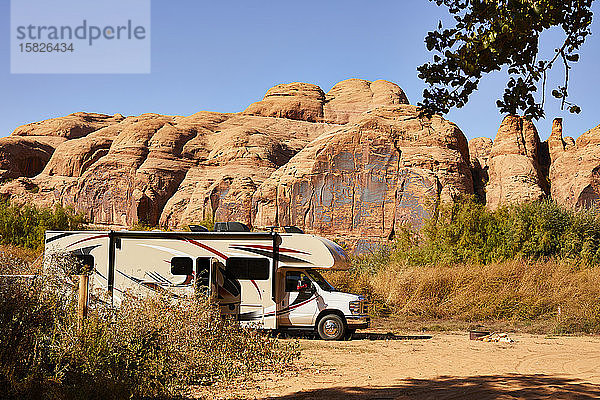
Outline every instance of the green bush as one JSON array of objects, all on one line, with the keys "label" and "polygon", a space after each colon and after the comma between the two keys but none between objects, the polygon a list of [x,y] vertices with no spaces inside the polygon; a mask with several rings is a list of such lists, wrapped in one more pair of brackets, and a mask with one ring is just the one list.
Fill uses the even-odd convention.
[{"label": "green bush", "polygon": [[392,258],[404,260],[414,265],[428,264],[433,265],[459,263],[472,263],[485,264],[514,259],[539,260],[560,259],[597,265],[600,261],[600,215],[594,210],[579,210],[561,206],[551,201],[540,201],[501,207],[493,212],[470,197],[453,204],[441,206],[435,216],[427,222],[420,237],[415,240],[397,240],[391,255]]},{"label": "green bush", "polygon": [[33,249],[40,249],[44,243],[44,234],[46,230],[73,230],[80,229],[83,225],[85,221],[84,217],[80,214],[76,214],[72,208],[65,208],[58,204],[51,208],[39,207],[29,204],[19,205],[3,200],[0,204],[0,242],[3,244],[8,244],[20,246]]},{"label": "green bush", "polygon": [[[6,398],[19,397],[17,393],[26,393],[37,389],[39,384],[48,380],[51,371],[48,366],[56,336],[69,313],[67,310],[73,302],[72,293],[60,290],[60,284],[55,278],[55,274],[49,274],[45,280],[35,277],[0,277],[0,391]],[[3,250],[0,254],[0,275],[22,274],[30,269],[24,261]]]}]

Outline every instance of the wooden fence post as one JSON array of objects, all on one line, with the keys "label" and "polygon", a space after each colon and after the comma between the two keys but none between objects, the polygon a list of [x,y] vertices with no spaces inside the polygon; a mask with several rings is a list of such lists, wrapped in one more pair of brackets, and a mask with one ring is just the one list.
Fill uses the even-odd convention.
[{"label": "wooden fence post", "polygon": [[77,320],[77,327],[78,331],[81,331],[83,327],[85,318],[86,318],[88,310],[88,295],[89,275],[78,275],[79,281],[78,299]]}]

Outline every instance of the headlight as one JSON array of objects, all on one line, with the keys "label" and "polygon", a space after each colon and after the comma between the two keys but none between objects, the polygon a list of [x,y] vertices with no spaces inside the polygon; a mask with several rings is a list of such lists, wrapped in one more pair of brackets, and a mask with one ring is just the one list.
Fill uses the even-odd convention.
[{"label": "headlight", "polygon": [[349,303],[349,308],[352,313],[356,314],[360,314],[361,312],[361,303],[363,303],[359,300],[360,301],[353,301]]}]

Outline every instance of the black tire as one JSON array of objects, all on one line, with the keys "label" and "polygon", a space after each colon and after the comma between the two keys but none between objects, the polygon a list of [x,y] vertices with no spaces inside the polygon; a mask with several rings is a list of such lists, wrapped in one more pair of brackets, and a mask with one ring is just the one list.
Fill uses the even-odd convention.
[{"label": "black tire", "polygon": [[346,327],[342,318],[335,314],[329,314],[321,318],[317,326],[317,332],[320,338],[324,340],[341,340],[344,338],[346,331]]}]

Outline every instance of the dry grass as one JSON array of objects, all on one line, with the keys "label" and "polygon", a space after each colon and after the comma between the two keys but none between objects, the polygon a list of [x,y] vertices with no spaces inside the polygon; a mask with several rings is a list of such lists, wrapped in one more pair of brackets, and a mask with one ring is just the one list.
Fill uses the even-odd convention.
[{"label": "dry grass", "polygon": [[533,262],[514,260],[489,265],[409,266],[403,263],[392,263],[372,275],[357,273],[331,273],[330,278],[341,288],[367,295],[374,306],[375,315],[383,309],[393,314],[396,320],[409,322],[414,325],[415,321],[427,322],[429,327],[440,327],[473,326],[477,324],[494,324],[509,325],[528,331],[563,334],[572,333],[600,333],[600,285],[596,284],[600,267],[583,267],[559,261]]},{"label": "dry grass", "polygon": [[[243,328],[235,321],[221,318],[217,309],[204,298],[175,298],[163,296],[140,296],[134,292],[127,295],[117,310],[94,298],[83,331],[76,330],[74,309],[77,298],[70,277],[74,266],[72,258],[48,260],[42,273],[34,278],[2,278],[0,284],[0,398],[15,399],[41,398],[58,399],[86,399],[163,398],[184,394],[191,385],[210,385],[217,382],[244,381],[263,371],[278,371],[285,368],[299,355],[297,341],[280,342],[255,330]],[[0,272],[18,274],[27,270],[30,264],[3,250],[0,254]]]}]

